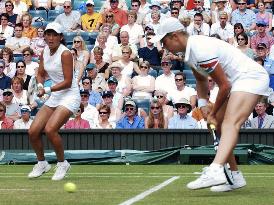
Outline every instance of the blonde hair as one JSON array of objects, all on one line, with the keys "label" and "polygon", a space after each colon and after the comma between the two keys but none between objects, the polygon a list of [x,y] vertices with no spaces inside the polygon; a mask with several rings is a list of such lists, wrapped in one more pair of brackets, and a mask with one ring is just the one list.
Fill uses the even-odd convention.
[{"label": "blonde hair", "polygon": [[81,49],[83,50],[87,50],[87,48],[84,40],[79,34],[77,37],[76,35],[73,39],[73,43],[72,48],[75,48],[74,44],[75,46],[74,42],[77,38],[78,39],[81,41]]}]

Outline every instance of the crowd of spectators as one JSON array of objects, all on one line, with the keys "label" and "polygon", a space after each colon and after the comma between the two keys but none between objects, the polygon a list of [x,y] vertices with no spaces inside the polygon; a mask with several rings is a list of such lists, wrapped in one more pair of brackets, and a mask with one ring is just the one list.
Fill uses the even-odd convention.
[{"label": "crowd of spectators", "polygon": [[[63,127],[63,129],[131,129],[155,128],[176,129],[206,129],[206,113],[202,113],[197,106],[197,93],[195,89],[195,81],[188,66],[183,63],[184,58],[183,54],[173,54],[163,49],[160,42],[154,44],[149,41],[157,32],[159,25],[169,17],[178,18],[190,35],[204,35],[218,38],[236,47],[249,57],[262,65],[262,69],[266,69],[270,76],[269,96],[259,101],[250,117],[242,127],[247,128],[274,128],[273,108],[274,104],[274,67],[273,6],[272,0],[239,0],[235,2],[231,0],[150,0],[110,0],[100,1],[100,8],[95,4],[99,1],[90,0],[84,1],[74,0],[12,0],[2,0],[0,4],[0,110],[0,129],[28,129],[35,115],[49,96],[37,97],[37,86],[36,75],[39,68],[39,56],[46,45],[43,34],[47,20],[33,15],[34,11],[45,10],[49,15],[52,10],[56,11],[58,15],[51,20],[62,25],[66,34],[75,34],[73,38],[67,42],[67,46],[73,55],[74,65],[74,76],[78,81],[81,98],[81,104],[78,110]],[[208,76],[208,111],[212,108],[218,92],[218,88],[213,80]],[[44,81],[44,87],[51,87],[51,79]],[[94,35],[97,39],[85,38],[90,34]],[[64,33],[64,41],[68,40]]]}]

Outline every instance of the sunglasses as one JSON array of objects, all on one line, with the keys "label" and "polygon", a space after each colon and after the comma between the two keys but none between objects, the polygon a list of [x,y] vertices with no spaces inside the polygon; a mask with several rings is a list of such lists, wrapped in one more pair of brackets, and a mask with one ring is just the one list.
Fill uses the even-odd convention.
[{"label": "sunglasses", "polygon": [[135,109],[132,107],[127,107],[126,106],[125,111],[133,111]]},{"label": "sunglasses", "polygon": [[90,84],[90,82],[84,82],[81,84],[86,85]]},{"label": "sunglasses", "polygon": [[177,82],[183,81],[183,79],[175,79],[176,83]]},{"label": "sunglasses", "polygon": [[157,110],[161,107],[157,107],[151,106],[152,111],[153,109],[157,109]]},{"label": "sunglasses", "polygon": [[23,56],[30,56],[30,54],[23,54]]},{"label": "sunglasses", "polygon": [[236,40],[240,41],[244,41],[246,39],[243,38],[239,38]]},{"label": "sunglasses", "polygon": [[5,110],[1,109],[0,108],[0,112],[3,112]]},{"label": "sunglasses", "polygon": [[240,27],[236,27],[233,29],[243,29]]},{"label": "sunglasses", "polygon": [[165,97],[163,96],[159,96],[161,95],[155,97],[159,98],[157,99]]},{"label": "sunglasses", "polygon": [[208,82],[213,82],[213,80],[209,79]]},{"label": "sunglasses", "polygon": [[245,5],[247,3],[238,3],[238,5]]},{"label": "sunglasses", "polygon": [[137,3],[135,6],[134,4],[130,6],[134,7],[138,7]]},{"label": "sunglasses", "polygon": [[114,96],[109,95],[104,95],[106,96],[102,96],[102,98],[110,98]]},{"label": "sunglasses", "polygon": [[107,112],[100,112],[99,110],[99,114],[102,115],[107,115],[109,113]]},{"label": "sunglasses", "polygon": [[182,104],[178,104],[180,105],[176,105],[176,108],[186,108],[186,106]]},{"label": "sunglasses", "polygon": [[265,27],[265,25],[261,24],[257,24],[257,27]]},{"label": "sunglasses", "polygon": [[129,54],[129,52],[126,52],[122,51],[122,54]]},{"label": "sunglasses", "polygon": [[81,41],[74,40],[74,43],[80,43]]},{"label": "sunglasses", "polygon": [[83,94],[79,96],[84,97],[85,97],[85,98],[90,96],[88,95]]},{"label": "sunglasses", "polygon": [[171,64],[167,62],[163,62],[165,63],[161,63],[161,66],[169,66]]},{"label": "sunglasses", "polygon": [[0,66],[0,69],[3,69],[4,67],[5,66]]},{"label": "sunglasses", "polygon": [[65,8],[71,8],[71,6],[62,6]]},{"label": "sunglasses", "polygon": [[29,111],[27,110],[21,110],[21,113],[29,113]]},{"label": "sunglasses", "polygon": [[106,15],[106,18],[112,18],[114,16],[110,15]]},{"label": "sunglasses", "polygon": [[140,68],[148,69],[148,67],[146,66],[140,66]]},{"label": "sunglasses", "polygon": [[9,92],[6,93],[3,93],[3,96],[11,96],[13,94]]},{"label": "sunglasses", "polygon": [[145,39],[149,40],[152,38],[148,37]]},{"label": "sunglasses", "polygon": [[194,3],[201,3],[201,1],[194,1]]},{"label": "sunglasses", "polygon": [[25,66],[17,66],[17,68],[25,68]]},{"label": "sunglasses", "polygon": [[171,12],[171,14],[178,14],[178,12]]},{"label": "sunglasses", "polygon": [[80,107],[76,112],[81,112],[81,111]]},{"label": "sunglasses", "polygon": [[4,6],[6,7],[12,7],[12,5],[11,4],[7,4],[7,5]]}]

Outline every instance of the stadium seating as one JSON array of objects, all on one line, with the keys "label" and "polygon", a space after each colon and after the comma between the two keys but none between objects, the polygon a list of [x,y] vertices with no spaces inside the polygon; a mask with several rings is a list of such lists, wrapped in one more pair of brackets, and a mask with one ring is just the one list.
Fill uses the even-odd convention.
[{"label": "stadium seating", "polygon": [[148,75],[153,76],[155,79],[157,76],[157,71],[153,69],[151,69],[150,71],[149,69]]},{"label": "stadium seating", "polygon": [[54,21],[57,16],[62,13],[61,11],[57,10],[49,10],[48,13],[48,21],[52,22],[53,21]]},{"label": "stadium seating", "polygon": [[144,109],[147,114],[149,113],[150,106],[150,102],[149,99],[139,99],[133,98],[133,99],[136,103],[138,107],[139,108],[140,108]]},{"label": "stadium seating", "polygon": [[94,44],[90,44],[86,45],[87,49],[90,51],[94,48]]},{"label": "stadium seating", "polygon": [[78,35],[77,34],[76,32],[65,32],[64,35],[65,42],[68,44],[72,44],[73,42],[73,38]]},{"label": "stadium seating", "polygon": [[35,17],[39,17],[43,18],[44,21],[47,21],[48,20],[47,11],[45,10],[29,10],[29,14],[34,18]]}]

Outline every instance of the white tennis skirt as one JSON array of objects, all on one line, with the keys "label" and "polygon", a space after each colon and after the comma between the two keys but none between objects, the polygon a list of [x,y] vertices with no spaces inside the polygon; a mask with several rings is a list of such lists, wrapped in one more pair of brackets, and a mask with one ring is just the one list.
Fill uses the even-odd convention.
[{"label": "white tennis skirt", "polygon": [[53,92],[49,98],[44,104],[50,107],[56,107],[60,106],[60,105],[65,107],[74,113],[79,109],[81,100],[79,92],[67,91],[69,92],[64,92],[60,93],[56,92],[57,93]]},{"label": "white tennis skirt", "polygon": [[239,91],[251,93],[259,95],[268,96],[269,94],[268,90],[269,86],[269,76],[267,72],[262,68],[262,69],[263,70],[258,72],[258,70],[250,71],[242,75],[232,83],[232,87],[231,92],[235,91]]}]

